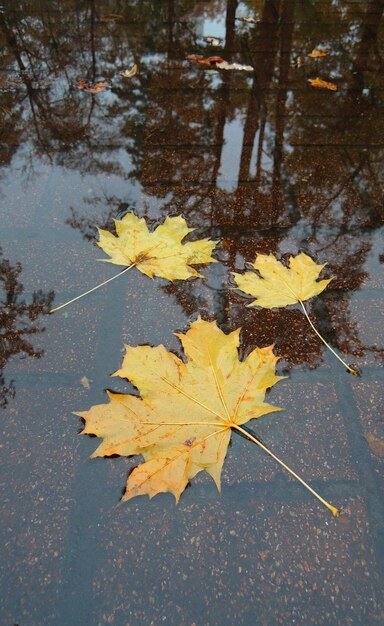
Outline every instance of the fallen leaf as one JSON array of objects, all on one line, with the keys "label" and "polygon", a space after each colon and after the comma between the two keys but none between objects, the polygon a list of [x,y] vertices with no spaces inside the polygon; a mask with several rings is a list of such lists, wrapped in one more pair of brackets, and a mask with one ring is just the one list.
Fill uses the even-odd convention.
[{"label": "fallen leaf", "polygon": [[80,380],[81,385],[86,389],[90,389],[90,383],[89,379],[85,376],[83,376]]},{"label": "fallen leaf", "polygon": [[238,17],[237,20],[242,21],[246,23],[251,23],[255,24],[260,22],[260,19],[257,19],[253,17]]},{"label": "fallen leaf", "polygon": [[315,49],[317,48],[313,49],[311,53],[308,54],[309,57],[314,58],[324,57],[327,56],[327,50],[325,49]]},{"label": "fallen leaf", "polygon": [[291,66],[296,69],[300,68],[303,64],[304,62],[301,56],[297,56],[292,63]]},{"label": "fallen leaf", "polygon": [[240,328],[227,335],[218,328],[215,322],[206,322],[199,317],[185,334],[176,334],[183,346],[186,362],[165,349],[162,345],[155,347],[143,346],[135,347],[127,346],[122,366],[114,375],[131,381],[140,392],[141,396],[108,392],[109,404],[93,406],[89,411],[76,413],[85,420],[84,434],[92,434],[104,439],[91,458],[117,454],[123,456],[142,454],[145,460],[129,476],[123,501],[146,493],[150,498],[161,492],[171,492],[177,501],[191,478],[204,469],[213,479],[220,491],[221,471],[233,429],[243,433],[241,426],[250,420],[281,409],[264,402],[266,390],[274,385],[282,378],[275,374],[275,365],[278,359],[273,353],[273,347],[257,348],[243,361],[239,360],[238,353]]},{"label": "fallen leaf", "polygon": [[216,65],[220,63],[225,62],[220,56],[212,56],[202,60],[199,62],[202,63],[209,65]]},{"label": "fallen leaf", "polygon": [[199,55],[191,54],[186,56],[186,60],[188,60],[194,62],[200,62],[205,58],[201,55]]},{"label": "fallen leaf", "polygon": [[333,83],[322,80],[322,79],[317,78],[315,79],[308,79],[308,81],[311,85],[312,86],[316,88],[322,88],[335,91],[336,89],[337,91],[337,86]]},{"label": "fallen leaf", "polygon": [[76,87],[81,90],[84,91],[92,93],[96,93],[103,92],[109,89],[110,87],[110,83],[106,81],[102,81],[94,83],[90,83],[84,80],[80,80],[76,82]]},{"label": "fallen leaf", "polygon": [[129,475],[123,501],[145,494],[151,498],[159,493],[170,491],[178,501],[189,480],[204,470],[212,477],[220,491],[221,473],[232,431],[239,433],[260,447],[305,487],[337,517],[341,511],[326,501],[272,452],[245,424],[266,414],[282,410],[265,402],[265,392],[283,378],[275,374],[275,366],[278,359],[273,352],[273,346],[254,349],[243,361],[239,361],[239,328],[227,335],[217,327],[216,322],[206,322],[199,317],[185,334],[176,333],[182,344],[185,360],[166,350],[164,346],[127,346],[122,366],[114,375],[132,382],[139,391],[141,396],[108,392],[109,404],[95,405],[89,411],[76,413],[86,421],[82,434],[95,435],[103,439],[91,458],[114,455],[127,456],[141,454],[145,461]]},{"label": "fallen leaf", "polygon": [[249,71],[253,71],[254,69],[252,66],[248,65],[244,65],[236,63],[230,64],[225,61],[221,62],[216,64],[217,69],[232,70]]},{"label": "fallen leaf", "polygon": [[3,106],[0,106],[0,110],[7,115],[11,116],[12,114],[10,110]]},{"label": "fallen leaf", "polygon": [[186,57],[187,60],[197,62],[201,64],[210,66],[225,62],[220,56],[214,56],[206,58],[200,55],[196,55],[192,54]]},{"label": "fallen leaf", "polygon": [[366,433],[365,438],[369,446],[369,447],[374,455],[382,459],[384,458],[384,439],[379,438],[374,435],[370,433]]},{"label": "fallen leaf", "polygon": [[184,243],[181,241],[195,229],[190,229],[182,216],[172,217],[167,217],[162,225],[158,226],[154,231],[150,232],[144,218],[139,218],[132,212],[127,214],[120,220],[115,220],[117,236],[100,228],[98,246],[112,258],[104,260],[118,265],[129,266],[134,266],[149,277],[160,276],[169,280],[186,279],[192,276],[198,277],[202,275],[190,265],[217,262],[210,256],[217,242],[206,239]]},{"label": "fallen leaf", "polygon": [[135,76],[138,70],[138,68],[137,64],[134,64],[131,69],[127,70],[123,70],[119,72],[119,75],[123,77],[128,78]]},{"label": "fallen leaf", "polygon": [[162,225],[158,226],[153,232],[149,231],[144,218],[139,218],[133,213],[129,213],[120,220],[115,220],[117,236],[105,230],[99,229],[99,240],[98,244],[111,258],[102,260],[126,267],[123,271],[65,303],[52,309],[50,313],[57,311],[85,296],[122,275],[134,267],[150,277],[159,276],[172,281],[177,279],[184,280],[190,277],[202,277],[200,273],[191,266],[216,262],[210,255],[218,242],[205,239],[183,243],[183,239],[195,229],[188,228],[183,216],[167,217]]},{"label": "fallen leaf", "polygon": [[231,64],[226,61],[218,56],[214,56],[206,58],[200,55],[195,55],[193,54],[186,57],[187,60],[197,62],[204,65],[213,66],[217,69],[249,71],[253,71],[253,67],[248,65],[244,65],[236,63]]},{"label": "fallen leaf", "polygon": [[274,308],[279,308],[299,303],[312,329],[326,346],[347,369],[350,373],[359,376],[359,372],[348,365],[325,340],[314,326],[304,306],[305,301],[321,293],[333,278],[318,280],[320,273],[325,266],[317,264],[305,253],[300,253],[295,257],[291,256],[289,260],[289,267],[285,266],[272,255],[257,254],[255,262],[250,264],[255,271],[246,271],[242,274],[232,273],[239,289],[246,294],[250,295],[256,299],[246,306],[258,306],[269,309]]},{"label": "fallen leaf", "polygon": [[255,262],[250,264],[260,275],[253,271],[247,271],[242,274],[234,273],[233,275],[240,290],[256,298],[256,299],[247,306],[259,306],[265,308],[285,307],[308,299],[322,292],[333,278],[318,281],[319,274],[326,264],[318,265],[306,254],[301,253],[295,257],[291,256],[289,262],[290,268],[286,267],[272,255],[257,254]]},{"label": "fallen leaf", "polygon": [[104,23],[109,23],[124,19],[124,16],[120,14],[111,13],[107,15],[100,18],[99,21],[99,22]]},{"label": "fallen leaf", "polygon": [[205,36],[203,39],[209,44],[216,47],[220,45],[222,41],[221,39],[211,36]]}]

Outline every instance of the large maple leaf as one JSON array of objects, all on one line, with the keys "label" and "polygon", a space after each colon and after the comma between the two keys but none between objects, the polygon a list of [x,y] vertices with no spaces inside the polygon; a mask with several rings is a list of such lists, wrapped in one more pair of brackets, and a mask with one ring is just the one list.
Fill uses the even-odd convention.
[{"label": "large maple leaf", "polygon": [[134,347],[127,346],[122,366],[114,375],[129,379],[140,391],[141,398],[128,394],[108,393],[110,404],[96,405],[86,412],[78,413],[86,422],[83,432],[101,437],[103,441],[92,456],[129,455],[143,454],[145,462],[133,471],[129,477],[124,500],[140,494],[154,495],[161,492],[172,492],[177,500],[191,478],[204,469],[210,474],[220,490],[220,474],[231,436],[231,428],[237,429],[250,420],[280,409],[264,402],[266,390],[282,378],[275,374],[275,365],[278,359],[273,353],[272,346],[253,350],[244,361],[238,361],[239,329],[227,335],[218,328],[215,322],[207,322],[199,318],[190,327],[186,334],[177,334],[183,346],[187,362],[167,351],[163,345],[155,347],[144,346]]},{"label": "large maple leaf", "polygon": [[359,375],[358,371],[350,367],[333,349],[320,334],[311,321],[303,302],[321,293],[333,278],[319,280],[319,275],[326,264],[316,264],[306,253],[300,253],[296,257],[290,256],[289,261],[289,267],[285,266],[272,255],[257,254],[254,263],[250,263],[254,270],[246,271],[242,274],[236,273],[232,274],[239,289],[246,294],[250,295],[256,299],[248,304],[249,307],[259,306],[265,308],[278,308],[299,303],[312,329],[326,346],[347,369],[352,374]]},{"label": "large maple leaf", "polygon": [[207,239],[202,239],[195,241],[183,242],[184,238],[195,229],[188,228],[183,216],[169,217],[153,231],[149,230],[144,218],[139,218],[132,212],[127,214],[120,220],[115,220],[116,236],[105,230],[99,229],[99,238],[98,245],[111,257],[102,261],[124,266],[124,270],[100,284],[59,306],[51,310],[50,313],[57,311],[101,287],[135,267],[143,273],[151,278],[156,276],[165,278],[171,281],[187,279],[191,277],[201,277],[200,273],[191,266],[217,262],[211,255],[218,242]]},{"label": "large maple leaf", "polygon": [[162,492],[171,492],[177,501],[191,478],[204,470],[213,478],[219,490],[221,472],[232,430],[239,432],[259,445],[304,484],[335,513],[336,509],[324,501],[280,460],[258,439],[242,427],[248,421],[281,409],[264,402],[266,390],[276,384],[282,377],[276,375],[275,366],[278,359],[273,352],[273,346],[255,349],[241,362],[238,355],[240,328],[226,335],[213,323],[198,318],[185,334],[177,334],[183,346],[186,362],[166,350],[163,345],[155,347],[144,346],[134,347],[127,346],[122,366],[114,375],[130,380],[140,392],[141,396],[108,392],[109,403],[91,407],[90,411],[75,413],[85,420],[84,434],[92,434],[104,439],[91,457],[118,455],[127,456],[142,454],[145,462],[135,468],[129,477],[123,501],[145,493],[150,497]]}]

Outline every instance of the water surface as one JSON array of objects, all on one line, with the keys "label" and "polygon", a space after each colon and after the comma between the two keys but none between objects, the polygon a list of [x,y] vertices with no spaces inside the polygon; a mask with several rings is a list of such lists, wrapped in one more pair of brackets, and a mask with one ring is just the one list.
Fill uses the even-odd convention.
[{"label": "water surface", "polygon": [[[1,624],[56,626],[93,624],[199,626],[352,625],[383,624],[383,473],[382,362],[383,292],[381,279],[383,219],[383,2],[286,0],[242,1],[143,0],[139,1],[8,0],[0,7],[0,172],[2,193],[0,203],[0,353],[2,560]],[[185,330],[198,314],[216,321],[225,332],[242,326],[242,353],[274,343],[287,379],[271,390],[268,400],[286,410],[263,418],[254,426],[259,436],[343,512],[337,520],[268,458],[243,439],[234,438],[224,468],[221,495],[208,477],[198,476],[176,506],[170,494],[117,506],[134,459],[89,459],[97,440],[78,436],[82,423],[72,412],[106,401],[105,388],[128,389],[109,375],[121,365],[123,343],[163,345],[181,354],[175,331]],[[97,226],[113,230],[113,220],[130,211],[146,218],[153,228],[169,215],[182,214],[200,237],[219,238],[218,263],[205,269],[206,280],[171,283],[133,272],[51,317],[48,310],[115,274],[114,265],[98,263]],[[325,275],[335,277],[328,289],[307,305],[319,329],[346,360],[363,371],[360,380],[349,375],[310,331],[298,307],[281,310],[246,309],[240,295],[228,289],[230,271],[239,271],[260,252],[286,258],[302,250],[326,266]],[[254,67],[254,72],[218,71],[185,60],[188,54],[214,55]],[[77,80],[110,82],[107,91],[95,94],[76,89]],[[307,80],[318,77],[336,84],[337,91],[314,89]],[[126,80],[118,72],[138,63],[138,75]],[[314,47],[327,49],[327,57],[312,60],[308,55]],[[206,35],[221,38],[219,47],[206,43]],[[258,23],[246,23],[241,17],[254,17]]]}]

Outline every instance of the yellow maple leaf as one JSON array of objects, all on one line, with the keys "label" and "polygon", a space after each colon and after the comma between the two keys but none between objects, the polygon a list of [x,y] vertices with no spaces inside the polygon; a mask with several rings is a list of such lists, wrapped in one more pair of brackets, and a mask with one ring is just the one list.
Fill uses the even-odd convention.
[{"label": "yellow maple leaf", "polygon": [[204,469],[213,479],[220,491],[220,477],[232,430],[239,432],[257,444],[293,475],[337,515],[337,510],[322,499],[299,477],[283,463],[258,439],[243,427],[245,422],[282,409],[264,402],[266,390],[276,384],[282,377],[276,375],[275,366],[278,359],[273,352],[273,346],[255,349],[241,362],[238,356],[240,328],[226,335],[214,322],[208,322],[198,318],[185,334],[176,334],[183,346],[186,362],[166,350],[163,345],[155,347],[143,346],[135,347],[127,346],[122,366],[114,375],[131,381],[140,392],[141,396],[108,392],[109,403],[91,407],[90,411],[75,413],[85,420],[84,434],[92,434],[104,439],[91,457],[110,456],[116,454],[126,456],[141,454],[145,460],[129,476],[123,501],[146,494],[151,498],[160,492],[170,492],[178,500],[189,480]]},{"label": "yellow maple leaf", "polygon": [[139,218],[132,212],[127,214],[120,220],[115,220],[117,237],[108,231],[99,229],[99,238],[98,245],[111,257],[102,261],[125,266],[123,271],[93,288],[63,304],[51,310],[50,313],[57,311],[110,282],[135,267],[149,277],[159,276],[172,281],[177,279],[184,280],[193,277],[203,277],[192,265],[197,265],[218,262],[210,255],[218,242],[206,239],[183,243],[183,239],[195,229],[188,228],[183,216],[169,217],[151,233],[144,218]]},{"label": "yellow maple leaf", "polygon": [[333,278],[317,281],[321,271],[325,266],[316,264],[306,253],[301,253],[295,257],[290,257],[289,262],[290,268],[286,267],[272,255],[257,254],[255,262],[249,264],[260,273],[260,277],[255,271],[247,271],[243,274],[232,273],[240,290],[256,298],[257,299],[246,306],[259,306],[265,308],[285,307],[308,299],[321,293]]},{"label": "yellow maple leaf", "polygon": [[190,265],[217,262],[210,256],[217,242],[206,239],[185,243],[181,242],[193,229],[189,228],[182,216],[169,217],[151,233],[144,218],[139,218],[132,212],[127,214],[120,220],[115,220],[115,224],[117,236],[107,231],[99,229],[99,239],[98,244],[111,258],[104,261],[119,265],[128,266],[134,266],[149,277],[159,276],[172,281],[178,279],[186,279],[192,276],[197,277],[202,275]]},{"label": "yellow maple leaf", "polygon": [[318,332],[308,315],[303,302],[321,293],[333,278],[318,280],[320,274],[325,265],[316,264],[306,253],[301,253],[295,257],[291,256],[289,260],[289,267],[285,266],[272,255],[257,254],[255,262],[250,264],[260,275],[253,271],[246,271],[242,274],[232,273],[239,289],[246,294],[257,298],[246,306],[258,306],[269,309],[283,307],[299,303],[312,329],[326,346],[347,369],[352,374],[359,375],[358,371],[348,366]]},{"label": "yellow maple leaf", "polygon": [[129,379],[140,391],[141,398],[132,395],[109,393],[110,404],[94,406],[86,413],[77,413],[87,421],[83,432],[103,437],[103,441],[92,456],[128,455],[143,454],[145,462],[131,473],[123,500],[146,493],[151,497],[160,492],[171,491],[177,500],[191,478],[204,469],[213,477],[220,490],[220,475],[230,438],[232,428],[237,428],[250,420],[270,412],[281,410],[264,402],[265,392],[281,378],[275,374],[275,365],[278,359],[273,353],[272,346],[255,350],[243,361],[238,360],[239,329],[227,335],[218,328],[215,322],[207,322],[198,317],[186,334],[178,334],[188,361],[184,362],[161,345],[157,347],[142,346],[134,347],[127,346],[122,368],[114,375]]}]

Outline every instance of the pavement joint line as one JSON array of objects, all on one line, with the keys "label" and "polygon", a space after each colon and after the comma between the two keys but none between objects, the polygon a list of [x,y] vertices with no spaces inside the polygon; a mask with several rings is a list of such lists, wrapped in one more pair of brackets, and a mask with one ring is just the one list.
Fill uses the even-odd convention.
[{"label": "pavement joint line", "polygon": [[379,479],[374,470],[368,445],[363,434],[359,413],[350,383],[344,383],[338,377],[334,377],[334,382],[341,414],[347,415],[350,417],[344,420],[345,428],[353,455],[357,461],[354,468],[359,478],[362,490],[370,526],[377,559],[377,566],[380,571],[382,576],[384,576],[384,561],[382,557],[384,553],[384,530],[383,526],[384,512],[384,504],[381,498]]},{"label": "pavement joint line", "polygon": [[[68,531],[67,535],[70,547],[73,537],[77,538],[71,553],[69,549],[64,550],[65,557],[62,565],[63,571],[67,572],[66,582],[62,587],[58,603],[58,614],[62,615],[62,624],[87,624],[89,617],[87,611],[94,601],[94,591],[92,585],[102,554],[96,549],[100,543],[99,537],[101,530],[100,525],[95,523],[92,534],[88,533],[86,524],[90,518],[96,521],[100,514],[99,504],[96,497],[89,493],[89,477],[80,463],[73,478],[73,495],[74,505],[68,517]],[[99,329],[106,329],[102,341],[98,343],[95,358],[97,362],[105,361],[107,348],[107,353],[114,356],[120,361],[121,355],[120,349],[123,343],[119,336],[115,331],[117,327],[122,328],[126,313],[126,306],[125,297],[114,299],[114,317],[113,330],[111,330],[112,340],[108,341],[108,331],[111,327],[109,307],[105,307],[98,323]],[[81,606],[81,610],[67,601],[73,586],[73,580],[89,582],[82,587],[83,600]],[[94,379],[92,385],[94,387],[99,377],[93,376],[91,372],[87,372],[90,379]],[[94,475],[106,468],[94,466]],[[86,446],[79,446],[82,452],[86,457]],[[79,410],[82,408],[75,406],[73,410]],[[114,345],[118,340],[119,346]],[[107,397],[103,393],[105,402]],[[88,496],[83,497],[86,491]],[[102,476],[107,476],[105,471]],[[76,429],[75,423],[72,428]]]}]

